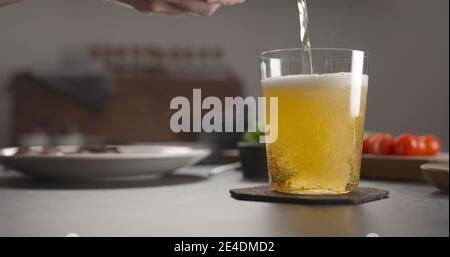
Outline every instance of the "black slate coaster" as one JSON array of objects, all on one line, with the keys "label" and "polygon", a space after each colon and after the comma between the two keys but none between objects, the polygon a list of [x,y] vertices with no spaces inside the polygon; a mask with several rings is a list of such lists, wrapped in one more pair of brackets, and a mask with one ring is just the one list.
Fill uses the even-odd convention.
[{"label": "black slate coaster", "polygon": [[316,205],[328,205],[359,204],[388,198],[389,192],[386,190],[374,188],[360,187],[355,191],[347,194],[331,195],[303,195],[289,194],[277,192],[267,185],[265,186],[261,186],[248,188],[234,189],[230,190],[230,193],[233,198],[240,200],[252,201],[273,202]]}]

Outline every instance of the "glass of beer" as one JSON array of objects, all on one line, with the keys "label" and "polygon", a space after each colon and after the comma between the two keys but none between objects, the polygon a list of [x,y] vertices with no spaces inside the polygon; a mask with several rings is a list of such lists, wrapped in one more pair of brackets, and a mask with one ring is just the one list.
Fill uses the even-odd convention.
[{"label": "glass of beer", "polygon": [[[267,98],[272,97],[278,97],[278,136],[275,141],[267,143],[267,158],[270,182],[273,188],[277,191],[286,193],[319,195],[334,194],[344,194],[355,190],[359,184],[366,103],[368,87],[368,56],[364,51],[341,49],[290,49],[269,51],[262,53],[260,59],[263,95]],[[270,106],[266,108],[265,123],[270,124],[269,116]]]}]

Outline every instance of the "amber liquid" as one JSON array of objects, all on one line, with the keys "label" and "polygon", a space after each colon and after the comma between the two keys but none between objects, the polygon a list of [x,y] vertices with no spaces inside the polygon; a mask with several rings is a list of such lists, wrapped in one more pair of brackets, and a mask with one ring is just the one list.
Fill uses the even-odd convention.
[{"label": "amber liquid", "polygon": [[281,192],[303,194],[341,194],[355,190],[359,184],[363,134],[366,103],[368,77],[364,75],[363,84],[352,86],[350,73],[340,73],[336,74],[314,75],[302,75],[262,80],[264,97],[278,97],[278,138],[276,142],[267,145],[268,163],[270,181],[274,189]]}]

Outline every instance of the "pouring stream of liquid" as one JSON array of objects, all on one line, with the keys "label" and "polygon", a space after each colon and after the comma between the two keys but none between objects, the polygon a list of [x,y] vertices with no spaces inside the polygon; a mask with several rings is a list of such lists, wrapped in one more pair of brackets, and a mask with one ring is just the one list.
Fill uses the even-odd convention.
[{"label": "pouring stream of liquid", "polygon": [[300,36],[301,48],[305,48],[306,54],[304,60],[305,67],[309,67],[309,73],[314,73],[313,68],[312,55],[311,50],[311,46],[309,34],[309,27],[308,14],[306,0],[297,0],[298,8],[299,12],[300,30]]}]

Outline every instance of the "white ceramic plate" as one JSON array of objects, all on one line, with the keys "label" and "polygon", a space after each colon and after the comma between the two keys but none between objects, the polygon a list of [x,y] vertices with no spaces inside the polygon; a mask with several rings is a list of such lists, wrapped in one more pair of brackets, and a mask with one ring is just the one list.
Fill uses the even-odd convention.
[{"label": "white ceramic plate", "polygon": [[[14,156],[18,150],[16,147],[0,149],[0,163],[9,168],[30,176],[51,179],[77,179],[108,178],[138,176],[169,173],[177,169],[185,166],[194,164],[205,158],[210,154],[210,150],[203,148],[201,149],[184,146],[162,145],[141,145],[137,146],[116,146],[121,153],[91,154],[49,155],[30,155]],[[79,147],[71,146],[58,146],[64,152],[75,152]]]}]

